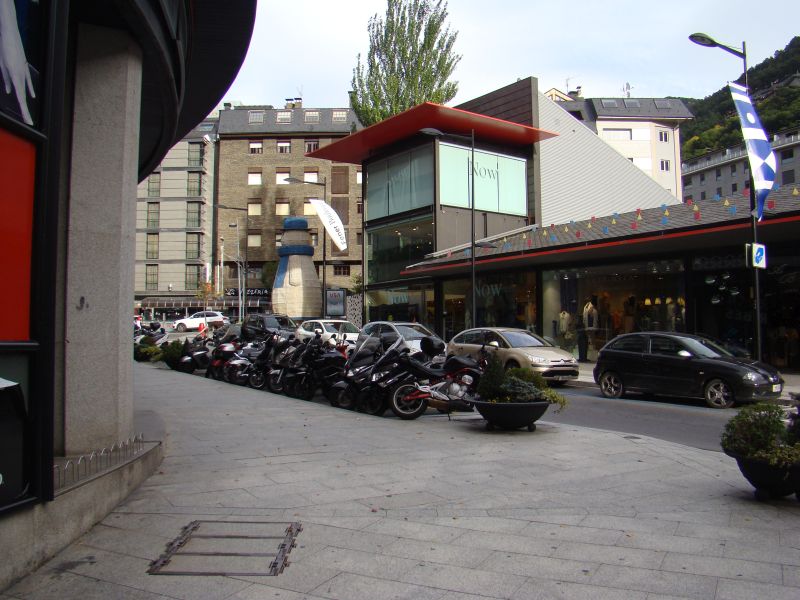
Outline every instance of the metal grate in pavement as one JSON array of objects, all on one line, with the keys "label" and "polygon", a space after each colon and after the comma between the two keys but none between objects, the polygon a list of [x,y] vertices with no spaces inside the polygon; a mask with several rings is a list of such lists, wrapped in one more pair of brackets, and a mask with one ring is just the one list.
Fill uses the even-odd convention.
[{"label": "metal grate in pavement", "polygon": [[303,528],[299,522],[284,523],[265,521],[226,521],[196,520],[185,526],[178,537],[167,545],[165,552],[157,559],[151,562],[147,573],[153,575],[236,576],[277,576],[289,565],[288,556],[292,548],[296,546],[296,537]]}]

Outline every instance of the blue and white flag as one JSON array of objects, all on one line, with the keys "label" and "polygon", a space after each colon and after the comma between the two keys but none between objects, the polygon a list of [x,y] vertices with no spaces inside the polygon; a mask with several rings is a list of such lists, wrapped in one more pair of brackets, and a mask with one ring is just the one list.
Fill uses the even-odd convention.
[{"label": "blue and white flag", "polygon": [[740,120],[743,135],[746,145],[750,167],[755,187],[757,216],[758,220],[762,220],[765,201],[774,184],[777,165],[775,156],[772,150],[766,134],[763,129],[754,106],[748,95],[748,91],[746,87],[730,82],[729,85],[734,103]]}]

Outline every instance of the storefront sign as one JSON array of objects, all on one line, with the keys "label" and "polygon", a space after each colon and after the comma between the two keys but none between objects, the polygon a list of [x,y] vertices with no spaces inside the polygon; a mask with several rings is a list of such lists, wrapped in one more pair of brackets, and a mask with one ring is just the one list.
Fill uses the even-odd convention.
[{"label": "storefront sign", "polygon": [[345,309],[345,302],[346,294],[345,290],[326,290],[326,308],[325,313],[329,316],[343,316],[346,314]]},{"label": "storefront sign", "polygon": [[[247,296],[264,297],[270,296],[271,290],[267,288],[247,288],[246,293]],[[224,296],[234,297],[238,296],[239,288],[224,288]]]}]

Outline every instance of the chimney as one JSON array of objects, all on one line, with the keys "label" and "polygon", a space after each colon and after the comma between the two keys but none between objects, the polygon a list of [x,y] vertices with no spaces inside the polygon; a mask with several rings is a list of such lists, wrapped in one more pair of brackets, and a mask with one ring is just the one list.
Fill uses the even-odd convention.
[{"label": "chimney", "polygon": [[285,101],[285,109],[291,109],[295,107],[294,104],[294,99],[292,98],[286,98]]},{"label": "chimney", "polygon": [[302,98],[298,97],[295,97],[294,100],[294,108],[302,108]]},{"label": "chimney", "polygon": [[223,105],[223,106],[225,110],[229,110],[232,108],[232,104],[229,102],[225,102]]}]

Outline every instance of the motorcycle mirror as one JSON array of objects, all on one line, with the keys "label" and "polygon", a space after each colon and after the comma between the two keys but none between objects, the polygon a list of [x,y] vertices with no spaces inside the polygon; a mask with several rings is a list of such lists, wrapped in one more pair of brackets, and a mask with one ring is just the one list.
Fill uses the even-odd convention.
[{"label": "motorcycle mirror", "polygon": [[315,328],[314,331],[315,334],[317,335],[321,335],[323,332],[323,330],[319,328]]}]

